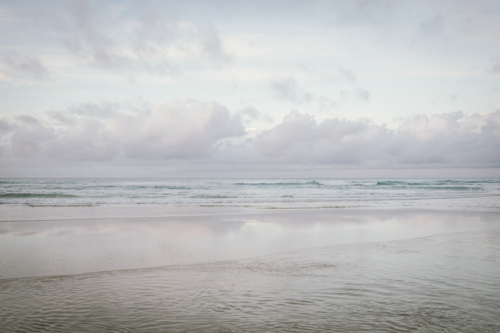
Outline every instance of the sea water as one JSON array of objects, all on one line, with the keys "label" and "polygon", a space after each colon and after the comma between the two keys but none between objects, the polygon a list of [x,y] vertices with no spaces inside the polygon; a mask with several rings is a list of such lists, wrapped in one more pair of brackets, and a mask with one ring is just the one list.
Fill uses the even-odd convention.
[{"label": "sea water", "polygon": [[136,180],[120,179],[2,179],[0,190],[0,331],[95,332],[300,332],[305,331],[400,332],[409,331],[496,332],[500,330],[500,212],[499,205],[500,179],[376,179],[348,180],[324,179],[236,179]]},{"label": "sea water", "polygon": [[210,205],[248,204],[272,207],[312,207],[349,208],[402,207],[420,202],[427,206],[430,203],[437,208],[467,208],[464,202],[477,201],[481,207],[470,206],[471,208],[492,209],[499,209],[500,179],[338,179],[111,179],[0,179],[0,204],[55,205],[160,204],[177,205],[181,204]]}]

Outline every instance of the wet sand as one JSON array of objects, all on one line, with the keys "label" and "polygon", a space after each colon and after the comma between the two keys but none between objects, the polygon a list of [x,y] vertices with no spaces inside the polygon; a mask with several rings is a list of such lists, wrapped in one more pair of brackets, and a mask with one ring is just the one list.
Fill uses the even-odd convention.
[{"label": "wet sand", "polygon": [[[321,246],[407,239],[464,231],[475,231],[487,229],[499,221],[499,213],[490,212],[411,210],[344,210],[332,209],[310,210],[252,210],[233,208],[229,209],[214,208],[200,209],[194,215],[180,214],[180,209],[167,209],[160,212],[165,216],[149,217],[134,216],[126,218],[115,212],[118,217],[75,219],[43,220],[32,221],[40,215],[25,215],[22,219],[0,222],[0,278],[9,278],[77,274],[101,271],[144,268],[158,266],[187,264],[240,259]],[[48,211],[58,209],[46,207]],[[75,211],[83,209],[79,206]]]},{"label": "wet sand", "polygon": [[202,208],[192,215],[179,213],[181,208],[151,217],[132,216],[127,218],[116,212],[116,217],[33,221],[37,216],[26,215],[0,223],[0,299],[0,319],[6,331],[154,332],[159,331],[259,332],[322,331],[415,331],[491,332],[499,330],[500,300],[500,212],[412,210],[254,210],[233,208],[229,210]]}]

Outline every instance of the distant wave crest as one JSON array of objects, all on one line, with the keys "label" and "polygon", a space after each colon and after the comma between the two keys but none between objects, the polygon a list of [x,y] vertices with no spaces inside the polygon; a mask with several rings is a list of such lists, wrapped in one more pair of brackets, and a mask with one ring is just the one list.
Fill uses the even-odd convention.
[{"label": "distant wave crest", "polygon": [[5,194],[0,194],[0,198],[73,198],[77,197],[76,195],[72,195],[57,193],[3,193]]},{"label": "distant wave crest", "polygon": [[242,186],[296,186],[311,185],[315,185],[319,186],[323,185],[323,184],[315,180],[314,181],[300,182],[270,182],[250,183],[235,183],[235,185]]}]

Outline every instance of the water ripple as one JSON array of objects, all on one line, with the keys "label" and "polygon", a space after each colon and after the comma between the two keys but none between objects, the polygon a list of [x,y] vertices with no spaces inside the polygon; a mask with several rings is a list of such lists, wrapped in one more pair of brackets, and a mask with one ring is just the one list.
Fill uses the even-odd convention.
[{"label": "water ripple", "polygon": [[0,319],[6,332],[28,332],[39,331],[62,332],[156,332],[160,331],[177,332],[319,332],[330,331],[383,332],[431,331],[448,332],[494,332],[500,330],[498,318],[500,314],[500,232],[446,235],[412,240],[315,248],[249,259],[200,264],[171,266],[148,269],[108,272],[58,277],[0,280]]}]

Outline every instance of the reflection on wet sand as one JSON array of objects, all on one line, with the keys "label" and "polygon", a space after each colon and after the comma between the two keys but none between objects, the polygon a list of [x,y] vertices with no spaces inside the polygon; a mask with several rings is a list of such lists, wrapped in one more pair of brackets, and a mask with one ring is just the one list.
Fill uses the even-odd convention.
[{"label": "reflection on wet sand", "polygon": [[0,321],[5,331],[98,332],[322,332],[328,331],[405,332],[413,331],[434,332],[499,332],[500,300],[500,229],[491,224],[481,231],[456,233],[405,240],[337,245],[305,249],[246,259],[74,275],[0,280]]},{"label": "reflection on wet sand", "polygon": [[410,210],[375,211],[363,210],[298,210],[293,210],[254,213],[230,211],[230,214],[202,214],[191,216],[140,217],[107,219],[7,222],[0,222],[0,278],[8,278],[75,274],[91,272],[198,263],[247,258],[313,247],[353,243],[374,242],[421,237],[445,233],[485,229],[499,222],[498,213],[490,212],[466,212]]}]

